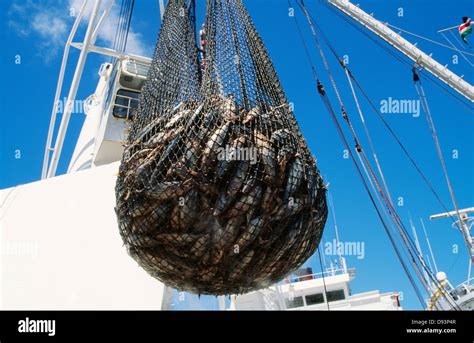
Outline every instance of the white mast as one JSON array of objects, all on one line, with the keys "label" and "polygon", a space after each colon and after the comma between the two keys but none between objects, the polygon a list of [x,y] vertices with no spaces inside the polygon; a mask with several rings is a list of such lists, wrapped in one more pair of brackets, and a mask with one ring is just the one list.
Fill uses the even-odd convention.
[{"label": "white mast", "polygon": [[[92,12],[85,36],[84,41],[84,49],[81,51],[69,92],[63,115],[61,121],[56,140],[55,146],[53,149],[53,154],[51,159],[51,163],[47,172],[47,178],[55,176],[56,171],[69,122],[77,92],[88,53],[88,48],[90,45],[94,31],[94,27],[101,2],[101,0],[96,0],[94,4]],[[53,105],[57,107],[57,104]]]},{"label": "white mast", "polygon": [[383,39],[417,64],[429,72],[434,76],[445,83],[470,101],[474,103],[474,87],[463,79],[463,76],[459,76],[450,71],[447,67],[442,65],[426,54],[411,43],[393,31],[384,24],[362,10],[347,0],[326,0],[334,7],[355,20],[360,24]]},{"label": "white mast", "polygon": [[[45,150],[42,173],[42,179],[49,178],[55,176],[69,122],[77,92],[88,53],[92,52],[119,58],[130,57],[137,61],[147,63],[151,62],[149,58],[121,52],[108,48],[98,47],[94,45],[100,28],[103,22],[110,12],[116,0],[110,0],[100,17],[98,16],[101,6],[102,0],[95,0],[85,36],[84,41],[80,43],[72,41],[76,33],[80,23],[84,16],[85,8],[88,4],[90,0],[84,0],[65,46],[55,98],[52,111],[48,135]],[[74,76],[70,86],[67,101],[58,131],[54,147],[51,146],[56,122],[57,110],[57,105],[62,89],[66,66],[68,60],[70,47],[78,48],[81,52],[75,70]],[[159,0],[160,15],[163,17],[164,9],[164,0]],[[52,159],[49,159],[52,151]]]}]

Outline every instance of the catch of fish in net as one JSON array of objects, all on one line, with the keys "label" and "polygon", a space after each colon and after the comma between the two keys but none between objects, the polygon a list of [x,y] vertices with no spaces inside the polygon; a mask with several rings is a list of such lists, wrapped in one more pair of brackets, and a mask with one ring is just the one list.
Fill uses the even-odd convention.
[{"label": "catch of fish in net", "polygon": [[265,287],[279,281],[306,261],[314,252],[320,241],[327,215],[324,185],[279,82],[269,57],[241,1],[237,0],[207,0],[207,10],[205,54],[199,56],[185,0],[169,0],[147,82],[144,87],[122,160],[116,187],[117,204],[116,209],[121,235],[130,255],[151,275],[174,288],[200,294],[239,294]]}]

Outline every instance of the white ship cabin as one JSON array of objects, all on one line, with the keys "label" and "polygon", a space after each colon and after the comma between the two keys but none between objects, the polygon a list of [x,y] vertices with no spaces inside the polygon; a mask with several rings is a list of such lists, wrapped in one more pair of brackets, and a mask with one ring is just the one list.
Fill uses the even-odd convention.
[{"label": "white ship cabin", "polygon": [[[437,272],[436,277],[443,289],[441,289],[435,285],[431,284],[432,291],[432,295],[428,302],[428,309],[433,310],[455,310],[474,311],[474,278],[470,278],[464,282],[455,287],[452,286],[444,272]],[[444,293],[449,296],[443,296]]]},{"label": "white ship cabin", "polygon": [[355,269],[344,268],[331,268],[321,273],[312,273],[311,268],[300,269],[280,283],[269,288],[237,296],[231,297],[231,309],[238,310],[401,310],[398,293],[393,292],[381,294],[378,290],[363,293],[351,294],[350,282],[355,278]]},{"label": "white ship cabin", "polygon": [[129,58],[116,60],[115,65],[108,63],[104,63],[99,70],[100,79],[95,92],[86,102],[86,118],[73,155],[70,163],[68,172],[77,171],[111,163],[120,160],[123,152],[123,146],[127,138],[129,127],[129,120],[132,115],[132,110],[137,108],[139,96],[147,75],[151,63],[143,59],[139,61]]}]

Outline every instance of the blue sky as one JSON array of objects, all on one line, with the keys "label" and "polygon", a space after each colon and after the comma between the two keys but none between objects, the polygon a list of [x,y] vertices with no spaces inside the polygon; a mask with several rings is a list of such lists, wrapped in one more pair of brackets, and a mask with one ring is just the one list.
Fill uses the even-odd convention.
[{"label": "blue sky", "polygon": [[[287,0],[244,0],[258,30],[266,44],[289,100],[294,103],[296,117],[322,173],[329,182],[342,241],[365,243],[365,257],[347,256],[348,266],[357,268],[357,277],[352,284],[353,293],[378,289],[382,292],[401,291],[404,295],[402,305],[408,309],[419,309],[419,304],[395,255],[350,160],[343,158],[343,145],[332,122],[315,90],[314,80],[293,20],[289,17]],[[79,0],[47,0],[40,7],[36,2],[25,0],[0,2],[0,38],[3,43],[0,58],[4,81],[0,103],[2,122],[0,126],[0,189],[34,181],[40,178],[44,148],[63,46],[74,19],[69,16],[71,6],[78,7]],[[397,210],[407,226],[409,213],[413,217],[419,236],[423,236],[419,222],[422,217],[427,227],[439,269],[446,271],[453,285],[465,280],[467,269],[467,259],[461,236],[450,226],[450,219],[430,221],[428,216],[443,210],[366,103],[360,100],[393,198],[403,197],[405,205]],[[340,54],[349,56],[349,66],[376,104],[386,99],[417,100],[410,70],[315,0],[306,0],[309,9]],[[461,208],[473,206],[473,189],[474,143],[472,137],[474,122],[473,112],[446,95],[437,87],[425,81],[425,87],[458,203]],[[360,7],[381,20],[439,41],[444,41],[435,31],[459,24],[461,16],[474,15],[472,2],[468,0],[447,1],[435,0],[397,0],[391,1],[359,0]],[[434,185],[448,208],[452,206],[440,165],[425,118],[421,115],[416,118],[409,114],[388,113],[384,116]],[[159,27],[158,1],[136,1],[129,47],[130,52],[151,55]],[[459,64],[453,64],[453,51],[405,35],[442,64],[447,64],[452,71],[473,82],[472,68],[459,55]],[[94,91],[98,79],[97,71],[104,58],[90,54],[78,94],[78,99],[84,99]],[[59,167],[59,173],[65,172],[84,118],[82,114],[73,114]],[[351,117],[362,138],[363,132],[345,78],[334,59],[329,60]],[[328,80],[302,13],[295,10],[323,83],[330,89]],[[194,308],[215,307],[215,298],[187,296],[185,302],[176,302],[177,310],[186,306]],[[113,38],[113,19],[100,35],[99,45],[109,46]],[[334,238],[333,221],[328,219],[324,241],[330,241]],[[316,270],[320,267],[315,255],[306,264]],[[204,9],[198,0],[198,26],[202,22]],[[73,65],[79,52],[73,51],[70,61]],[[71,80],[73,70],[69,67],[66,79]],[[16,56],[21,56],[21,64],[15,64]],[[452,158],[454,149],[458,151],[458,159]],[[426,243],[422,240],[422,250],[427,253]],[[459,245],[459,253],[452,252],[455,245]],[[85,29],[84,23],[79,30],[81,35]],[[402,7],[403,17],[397,16]]]}]

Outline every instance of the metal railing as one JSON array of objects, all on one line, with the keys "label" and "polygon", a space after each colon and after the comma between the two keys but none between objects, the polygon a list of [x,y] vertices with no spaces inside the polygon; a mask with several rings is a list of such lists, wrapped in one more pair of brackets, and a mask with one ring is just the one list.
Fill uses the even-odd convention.
[{"label": "metal railing", "polygon": [[336,276],[337,275],[349,274],[355,270],[352,268],[348,269],[342,268],[330,268],[332,269],[328,269],[323,272],[321,272],[309,274],[298,276],[289,276],[283,280],[283,284],[293,283],[312,280],[317,279],[324,277]]}]

